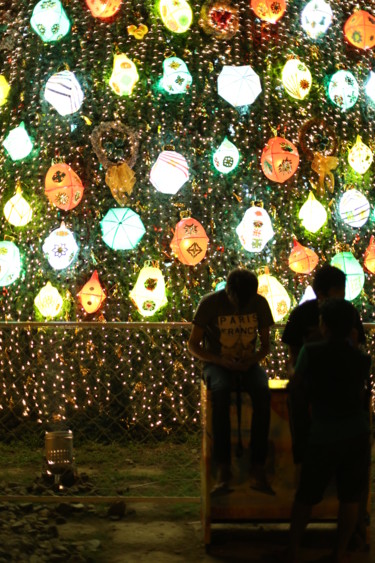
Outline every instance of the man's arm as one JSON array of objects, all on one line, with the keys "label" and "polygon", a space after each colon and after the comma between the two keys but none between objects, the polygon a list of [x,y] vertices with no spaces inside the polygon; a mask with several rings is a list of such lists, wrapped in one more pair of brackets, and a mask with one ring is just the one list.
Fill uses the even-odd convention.
[{"label": "man's arm", "polygon": [[235,370],[239,369],[237,363],[232,360],[224,358],[205,349],[204,344],[204,328],[197,325],[193,324],[190,336],[188,342],[188,349],[191,354],[196,358],[202,361],[219,365],[226,368],[231,370]]}]

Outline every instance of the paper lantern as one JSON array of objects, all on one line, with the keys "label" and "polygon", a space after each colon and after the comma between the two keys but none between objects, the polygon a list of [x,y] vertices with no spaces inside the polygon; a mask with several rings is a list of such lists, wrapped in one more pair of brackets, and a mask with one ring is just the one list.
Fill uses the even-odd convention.
[{"label": "paper lantern", "polygon": [[43,316],[47,318],[54,318],[61,312],[63,304],[63,300],[60,294],[56,288],[48,281],[45,286],[41,289],[34,300],[35,305],[41,314]]},{"label": "paper lantern", "polygon": [[82,306],[87,313],[91,314],[96,312],[100,308],[106,297],[105,293],[101,285],[99,280],[97,271],[95,270],[90,279],[82,288],[79,292],[78,297],[80,301]]},{"label": "paper lantern", "polygon": [[181,59],[177,57],[169,57],[163,61],[163,76],[161,81],[161,85],[164,90],[171,94],[179,94],[184,93],[189,89],[192,82],[192,77],[185,62]]},{"label": "paper lantern", "polygon": [[328,93],[330,100],[343,111],[345,111],[355,105],[357,101],[359,93],[359,89],[357,80],[351,72],[344,70],[339,70],[330,79],[328,87]]},{"label": "paper lantern", "polygon": [[204,228],[199,221],[190,217],[184,218],[176,224],[174,235],[170,245],[173,252],[181,263],[192,266],[198,264],[205,257],[207,250],[209,240]]},{"label": "paper lantern", "polygon": [[4,105],[6,103],[8,94],[9,94],[10,88],[10,87],[6,79],[3,75],[0,75],[0,106]]},{"label": "paper lantern", "polygon": [[276,23],[284,14],[286,10],[286,0],[251,0],[251,7],[258,18],[267,22],[272,23]]},{"label": "paper lantern", "polygon": [[301,25],[307,35],[313,39],[316,39],[325,34],[332,22],[333,14],[332,10],[329,4],[323,0],[312,0],[303,8],[301,15]]},{"label": "paper lantern", "polygon": [[270,218],[267,212],[263,207],[253,206],[246,211],[244,216],[239,225],[237,226],[236,231],[242,245],[248,252],[261,252],[269,240],[274,236],[274,232],[272,226]]},{"label": "paper lantern", "polygon": [[356,172],[360,174],[364,174],[368,170],[371,165],[373,161],[373,154],[370,148],[362,142],[361,138],[358,134],[355,145],[350,149],[348,156],[348,161],[350,165]]},{"label": "paper lantern", "polygon": [[215,39],[222,40],[227,40],[232,38],[237,32],[239,28],[239,20],[238,7],[231,5],[230,0],[206,0],[202,6],[200,15],[199,24],[207,35],[212,35]]},{"label": "paper lantern", "polygon": [[301,219],[302,225],[309,231],[313,233],[317,232],[324,224],[327,219],[327,212],[323,205],[318,201],[316,199],[313,193],[310,191],[309,195],[306,201],[302,206],[299,212],[299,219]]},{"label": "paper lantern", "polygon": [[139,76],[135,65],[125,54],[121,53],[114,56],[113,69],[109,82],[110,86],[115,93],[120,96],[129,96],[132,92],[134,86],[139,79]]},{"label": "paper lantern", "polygon": [[33,148],[33,143],[27,132],[25,128],[24,122],[21,122],[19,126],[13,129],[9,132],[7,136],[2,143],[5,148],[13,161],[21,160],[25,158],[29,155]]},{"label": "paper lantern", "polygon": [[317,265],[319,261],[317,254],[312,250],[302,245],[296,240],[293,240],[293,248],[289,256],[288,263],[291,270],[299,274],[308,274],[312,272]]},{"label": "paper lantern", "polygon": [[221,291],[221,290],[225,289],[226,285],[226,280],[220,279],[215,284],[214,288],[215,292]]},{"label": "paper lantern", "polygon": [[365,91],[366,95],[370,98],[373,103],[375,103],[375,73],[372,71],[370,71],[366,81],[365,84]]},{"label": "paper lantern", "polygon": [[136,306],[140,314],[145,317],[154,315],[160,308],[167,304],[167,300],[165,290],[165,283],[163,275],[159,268],[147,265],[145,265],[140,272],[135,285],[129,295],[131,299]]},{"label": "paper lantern", "polygon": [[167,150],[161,152],[151,170],[150,175],[150,180],[153,186],[160,192],[166,194],[176,194],[187,181],[189,178],[189,169],[188,164],[184,156],[179,153],[174,151]]},{"label": "paper lantern", "polygon": [[219,75],[217,80],[218,88],[218,94],[234,107],[238,107],[250,105],[254,102],[261,92],[262,90],[259,76],[255,72],[249,65],[237,66],[224,65],[222,70]]},{"label": "paper lantern", "polygon": [[78,247],[73,234],[65,225],[63,221],[60,227],[51,232],[49,236],[45,240],[42,249],[51,267],[57,270],[65,269],[72,263],[78,252]]},{"label": "paper lantern", "polygon": [[104,242],[111,248],[115,250],[129,250],[135,248],[145,233],[145,228],[139,215],[129,208],[125,207],[126,208],[111,208],[100,222],[100,226],[102,231],[102,237]]},{"label": "paper lantern", "polygon": [[368,246],[365,252],[364,257],[364,265],[368,271],[374,274],[375,274],[375,237],[372,235]]},{"label": "paper lantern", "polygon": [[359,228],[367,222],[370,212],[370,206],[368,200],[362,193],[355,189],[351,189],[346,191],[340,200],[339,205],[339,212],[341,217],[344,222],[352,227]]},{"label": "paper lantern", "polygon": [[269,305],[275,322],[279,322],[283,319],[290,309],[291,305],[290,297],[280,282],[273,276],[268,273],[258,276],[258,293],[267,299]]},{"label": "paper lantern", "polygon": [[11,284],[19,277],[21,268],[21,262],[19,250],[17,246],[13,242],[9,241],[0,241],[0,287],[7,286]]},{"label": "paper lantern", "polygon": [[189,3],[185,0],[160,0],[159,5],[159,10],[161,18],[165,26],[171,31],[175,33],[184,33],[190,28],[193,18],[193,14]]},{"label": "paper lantern", "polygon": [[81,87],[73,72],[66,70],[54,74],[49,78],[46,84],[44,94],[44,98],[57,110],[60,115],[65,116],[77,112],[81,107],[84,97]]},{"label": "paper lantern", "polygon": [[58,0],[40,0],[34,8],[30,22],[32,28],[39,36],[46,43],[58,41],[62,39],[70,30],[70,22],[60,1]]},{"label": "paper lantern", "polygon": [[345,294],[345,299],[352,301],[360,294],[364,285],[365,276],[362,268],[360,264],[351,252],[342,252],[335,255],[331,261],[331,265],[336,267],[343,271],[346,275]]},{"label": "paper lantern", "polygon": [[32,217],[32,210],[30,206],[27,202],[23,197],[21,188],[17,187],[15,195],[5,204],[4,209],[4,215],[6,220],[11,224],[17,227],[21,227],[26,225],[30,221]]},{"label": "paper lantern", "polygon": [[107,19],[113,17],[119,10],[121,6],[122,0],[86,0],[86,3],[91,12],[94,17],[101,19]]},{"label": "paper lantern", "polygon": [[297,59],[289,59],[283,67],[282,76],[282,82],[288,94],[293,98],[301,100],[305,98],[310,91],[312,82],[312,77],[309,69],[304,63]]},{"label": "paper lantern", "polygon": [[360,49],[367,49],[372,48],[375,44],[375,18],[369,13],[363,10],[358,10],[349,17],[344,26],[344,34],[349,43]]},{"label": "paper lantern", "polygon": [[304,293],[300,301],[299,300],[299,304],[301,304],[307,301],[311,300],[316,299],[316,295],[313,289],[309,284],[306,288]]},{"label": "paper lantern", "polygon": [[62,162],[51,165],[47,173],[45,179],[45,193],[51,203],[60,209],[67,211],[75,208],[80,202],[83,196],[84,187],[79,177],[70,166]]},{"label": "paper lantern", "polygon": [[297,148],[289,141],[280,137],[275,137],[270,139],[262,151],[261,162],[263,172],[271,181],[282,183],[288,180],[297,170],[299,162],[299,156]]},{"label": "paper lantern", "polygon": [[213,162],[216,169],[220,172],[226,174],[230,172],[235,169],[239,161],[239,152],[236,146],[232,143],[225,137],[225,138],[219,147],[215,152],[213,156]]}]

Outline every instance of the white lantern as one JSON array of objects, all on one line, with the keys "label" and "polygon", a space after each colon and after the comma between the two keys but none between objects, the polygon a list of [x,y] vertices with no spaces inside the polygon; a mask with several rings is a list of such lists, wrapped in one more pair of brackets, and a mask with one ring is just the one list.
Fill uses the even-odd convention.
[{"label": "white lantern", "polygon": [[32,28],[45,43],[55,42],[60,40],[70,31],[70,22],[65,12],[60,0],[40,0],[35,6],[30,20],[30,24]]},{"label": "white lantern", "polygon": [[128,58],[126,54],[122,53],[114,55],[113,68],[109,83],[111,88],[118,96],[130,96],[135,85],[139,79],[137,68],[133,61]]},{"label": "white lantern", "polygon": [[274,232],[272,226],[270,218],[266,210],[261,207],[253,206],[246,211],[242,220],[236,229],[236,232],[245,250],[252,252],[261,252],[269,240],[274,236]]},{"label": "white lantern", "polygon": [[39,292],[34,300],[35,305],[39,311],[44,317],[49,318],[53,318],[57,316],[61,311],[63,304],[63,300],[57,289],[49,282],[39,291]]},{"label": "white lantern", "polygon": [[345,294],[345,299],[352,301],[360,294],[364,285],[365,277],[362,267],[358,261],[351,252],[342,252],[335,255],[331,261],[331,265],[336,267],[343,271],[346,275]]},{"label": "white lantern", "polygon": [[350,189],[343,195],[339,203],[339,212],[341,217],[344,222],[352,227],[359,228],[367,222],[370,212],[370,205],[366,197],[362,193],[355,189]]},{"label": "white lantern", "polygon": [[31,220],[32,216],[32,210],[30,206],[27,202],[23,197],[21,188],[17,187],[15,195],[5,204],[4,209],[4,215],[7,221],[11,224],[18,227],[24,226]]},{"label": "white lantern", "polygon": [[323,0],[312,0],[303,8],[301,16],[301,25],[307,35],[313,39],[316,39],[325,33],[331,24],[332,23],[333,13],[329,4]]},{"label": "white lantern", "polygon": [[129,295],[132,300],[137,307],[142,316],[152,316],[162,307],[167,304],[167,300],[165,292],[165,282],[163,274],[158,267],[151,266],[146,263],[140,272],[135,285]]},{"label": "white lantern", "polygon": [[373,154],[371,150],[367,145],[363,143],[360,136],[358,134],[356,142],[350,150],[348,156],[348,161],[353,170],[360,174],[364,174],[368,170],[371,165],[373,161]]},{"label": "white lantern", "polygon": [[365,91],[366,95],[370,98],[373,103],[375,103],[375,73],[371,70],[367,78],[365,85]]},{"label": "white lantern", "polygon": [[189,178],[189,169],[188,164],[184,156],[175,151],[166,150],[161,152],[151,170],[150,175],[150,180],[153,186],[160,192],[166,194],[176,194],[187,181]]},{"label": "white lantern", "polygon": [[171,94],[179,94],[184,93],[189,89],[192,82],[192,77],[185,62],[181,59],[176,57],[169,57],[163,61],[163,76],[161,82],[162,89]]},{"label": "white lantern", "polygon": [[299,218],[301,221],[303,226],[309,231],[313,233],[317,232],[325,223],[327,219],[327,214],[326,210],[322,204],[317,200],[311,191],[306,201],[302,206],[299,212]]},{"label": "white lantern", "polygon": [[276,278],[268,273],[258,276],[258,293],[267,299],[269,305],[275,322],[281,321],[288,312],[290,310],[291,304],[290,298],[284,287],[281,284]]},{"label": "white lantern", "polygon": [[261,85],[259,77],[253,69],[249,65],[241,66],[236,66],[224,65],[217,82],[218,86],[218,94],[234,107],[238,107],[250,105],[253,103],[262,91]]},{"label": "white lantern", "polygon": [[25,128],[24,122],[21,122],[19,126],[15,128],[10,131],[5,139],[2,144],[5,148],[13,161],[20,160],[25,158],[29,155],[33,148],[33,144]]},{"label": "white lantern", "polygon": [[232,171],[237,165],[239,161],[239,152],[236,146],[232,143],[225,137],[219,148],[216,151],[213,156],[213,162],[216,169],[220,172],[226,174]]},{"label": "white lantern", "polygon": [[331,77],[328,88],[328,93],[331,101],[343,111],[345,111],[355,105],[359,94],[359,88],[357,80],[351,72],[344,70],[339,70]]},{"label": "white lantern", "polygon": [[316,299],[316,295],[313,289],[309,284],[306,288],[304,293],[300,301],[299,302],[300,305],[305,302],[307,301]]},{"label": "white lantern", "polygon": [[19,277],[21,268],[21,263],[19,249],[13,242],[9,241],[0,241],[0,287],[7,286],[11,284]]},{"label": "white lantern", "polygon": [[53,74],[48,80],[45,87],[44,98],[57,110],[60,115],[65,116],[77,112],[81,107],[84,97],[81,87],[73,72],[66,70]]},{"label": "white lantern", "polygon": [[293,98],[301,100],[307,96],[310,90],[312,82],[312,77],[309,69],[303,62],[297,59],[290,59],[285,63],[282,73],[282,82],[288,94]]},{"label": "white lantern", "polygon": [[78,251],[78,247],[73,234],[70,230],[66,228],[64,222],[62,222],[60,227],[52,232],[46,239],[42,248],[52,268],[58,270],[67,268],[73,261],[76,256]]}]

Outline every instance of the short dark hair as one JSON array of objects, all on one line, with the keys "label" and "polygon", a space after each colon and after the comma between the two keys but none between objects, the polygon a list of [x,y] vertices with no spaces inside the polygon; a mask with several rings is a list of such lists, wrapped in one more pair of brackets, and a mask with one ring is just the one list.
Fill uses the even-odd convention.
[{"label": "short dark hair", "polygon": [[349,336],[355,324],[355,315],[356,311],[353,305],[348,301],[344,299],[330,298],[325,300],[320,306],[320,311],[321,319],[329,330],[332,336],[340,338],[345,338]]},{"label": "short dark hair", "polygon": [[324,295],[328,295],[329,290],[337,287],[341,288],[345,287],[346,279],[346,275],[343,271],[336,267],[326,264],[319,269],[316,273],[313,282],[312,286],[314,291],[317,296],[319,293]]},{"label": "short dark hair", "polygon": [[235,268],[228,274],[226,288],[227,294],[237,302],[240,307],[245,306],[252,297],[257,293],[258,287],[258,280],[256,274],[245,268]]}]

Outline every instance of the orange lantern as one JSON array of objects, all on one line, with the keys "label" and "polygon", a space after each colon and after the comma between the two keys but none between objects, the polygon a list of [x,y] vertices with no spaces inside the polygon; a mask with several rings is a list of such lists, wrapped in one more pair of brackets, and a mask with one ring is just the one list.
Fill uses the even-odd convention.
[{"label": "orange lantern", "polygon": [[284,14],[286,10],[286,0],[251,0],[251,7],[258,18],[259,18],[270,23],[276,23]]},{"label": "orange lantern", "polygon": [[367,49],[372,48],[375,44],[375,18],[369,13],[363,10],[360,10],[355,12],[349,17],[344,26],[344,34],[349,43],[360,49]]},{"label": "orange lantern", "polygon": [[290,254],[289,259],[289,265],[290,269],[299,274],[308,274],[314,270],[318,263],[319,259],[316,253],[310,249],[301,245],[298,241],[294,239],[293,244],[293,248]]},{"label": "orange lantern", "polygon": [[76,207],[80,202],[83,195],[84,187],[79,177],[70,166],[64,163],[58,163],[51,166],[48,171],[45,178],[45,193],[51,203],[63,210],[67,211]]},{"label": "orange lantern", "polygon": [[97,271],[95,270],[91,277],[89,281],[85,284],[77,295],[83,307],[87,313],[95,313],[99,309],[106,297],[105,293],[101,285],[99,280]]},{"label": "orange lantern", "polygon": [[122,0],[86,0],[86,3],[91,12],[93,16],[102,19],[107,19],[112,17],[119,11],[121,4]]},{"label": "orange lantern", "polygon": [[368,271],[374,274],[375,274],[375,239],[373,235],[372,235],[368,246],[365,252],[364,257],[364,265]]},{"label": "orange lantern", "polygon": [[297,170],[299,162],[299,156],[297,148],[289,141],[281,137],[275,137],[270,139],[262,151],[261,162],[262,169],[267,178],[275,182],[283,183],[289,179]]},{"label": "orange lantern", "polygon": [[174,236],[170,245],[173,252],[181,263],[192,266],[198,264],[206,255],[209,240],[203,226],[195,219],[189,217],[181,220],[176,226]]}]

